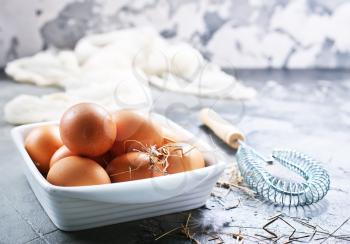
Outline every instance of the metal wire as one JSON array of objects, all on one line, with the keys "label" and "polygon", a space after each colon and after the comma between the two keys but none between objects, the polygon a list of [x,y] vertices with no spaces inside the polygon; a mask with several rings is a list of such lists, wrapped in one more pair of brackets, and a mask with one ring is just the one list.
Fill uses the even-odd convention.
[{"label": "metal wire", "polygon": [[271,175],[264,167],[268,161],[251,147],[243,142],[240,142],[240,146],[236,155],[237,161],[242,175],[248,185],[259,195],[265,199],[280,205],[287,206],[296,206],[309,205],[319,201],[324,197],[329,189],[330,183],[329,175],[326,170],[322,168],[320,163],[308,156],[298,152],[289,150],[275,150],[272,154],[273,159],[292,171],[293,171],[303,177],[305,181],[301,183],[285,180]]}]

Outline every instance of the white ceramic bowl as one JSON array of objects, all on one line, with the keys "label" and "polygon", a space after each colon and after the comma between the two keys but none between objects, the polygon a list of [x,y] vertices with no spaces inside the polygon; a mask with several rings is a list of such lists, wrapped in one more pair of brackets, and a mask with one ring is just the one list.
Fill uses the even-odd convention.
[{"label": "white ceramic bowl", "polygon": [[[155,178],[103,185],[76,187],[61,187],[50,184],[41,174],[37,169],[24,147],[24,139],[30,130],[34,128],[49,124],[57,124],[57,122],[46,122],[26,125],[15,127],[12,131],[12,136],[15,143],[24,160],[24,171],[30,185],[38,200],[54,224],[60,229],[68,231],[80,230],[166,214],[178,212],[196,208],[204,205],[214,186],[225,167],[224,162],[217,161],[212,148],[207,144],[201,141],[196,141],[195,144],[202,152],[206,160],[207,167],[191,171],[165,176]],[[154,115],[155,119],[160,123],[169,127],[184,138],[196,138],[191,133],[160,115]]]}]

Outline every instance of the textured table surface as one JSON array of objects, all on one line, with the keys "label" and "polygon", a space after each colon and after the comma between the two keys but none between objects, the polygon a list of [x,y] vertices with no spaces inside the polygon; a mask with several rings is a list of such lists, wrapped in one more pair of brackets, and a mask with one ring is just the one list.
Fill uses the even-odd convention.
[{"label": "textured table surface", "polygon": [[[261,229],[271,215],[281,212],[285,214],[284,218],[296,228],[300,237],[302,232],[312,233],[311,228],[297,223],[289,217],[301,218],[313,225],[318,225],[330,233],[337,229],[350,215],[350,164],[349,160],[350,144],[350,73],[341,71],[238,71],[237,75],[248,84],[255,87],[260,93],[254,101],[243,102],[209,99],[200,99],[193,96],[173,93],[152,89],[156,101],[154,110],[169,117],[199,136],[203,137],[225,152],[228,164],[233,161],[234,153],[207,130],[201,126],[196,113],[201,107],[210,106],[222,114],[225,118],[238,125],[246,134],[248,142],[262,152],[267,153],[275,147],[292,148],[302,151],[320,160],[331,175],[331,188],[324,200],[311,206],[302,208],[281,208],[250,197],[238,189],[233,189],[227,194],[227,189],[216,189],[224,198],[211,197],[203,208],[191,211],[190,224],[196,226],[189,231],[197,233],[194,237],[204,243],[219,243],[219,239],[210,241],[211,237],[203,233],[205,230],[214,233],[238,233],[240,229],[247,243],[264,239],[255,234],[269,235]],[[29,85],[14,83],[1,73],[0,80],[0,101],[1,107],[0,136],[0,170],[1,174],[0,181],[0,243],[152,243],[154,239],[167,232],[184,224],[188,218],[189,212],[163,216],[88,230],[69,233],[58,230],[51,222],[36,199],[25,178],[20,166],[21,157],[17,152],[10,138],[10,129],[13,127],[5,122],[3,116],[3,105],[14,96],[21,93],[34,94],[46,94],[56,88],[40,88]],[[179,229],[172,232],[159,239],[156,243],[192,243]],[[282,237],[279,242],[286,241],[293,229],[282,221],[277,221],[270,228]],[[334,235],[350,235],[350,221],[342,226]],[[232,234],[220,234],[225,243],[235,243]],[[327,239],[317,240],[332,243],[337,241],[331,236]],[[224,209],[239,203],[236,208]]]}]

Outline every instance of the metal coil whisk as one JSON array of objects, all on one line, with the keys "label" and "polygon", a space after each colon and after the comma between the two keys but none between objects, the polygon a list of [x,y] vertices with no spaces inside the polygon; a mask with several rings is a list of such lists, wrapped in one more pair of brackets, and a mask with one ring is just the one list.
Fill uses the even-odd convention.
[{"label": "metal coil whisk", "polygon": [[252,148],[243,142],[239,142],[240,146],[236,155],[237,160],[240,171],[244,179],[251,189],[263,198],[280,205],[287,206],[299,206],[312,204],[322,199],[326,194],[329,189],[330,183],[329,175],[320,165],[317,161],[308,156],[298,152],[289,150],[276,150],[272,152],[272,158],[287,168],[301,176],[305,179],[305,182],[300,183],[282,179],[278,177],[271,175],[264,167],[268,161],[264,158]]},{"label": "metal coil whisk", "polygon": [[267,171],[264,166],[271,160],[267,160],[252,148],[243,142],[245,138],[243,133],[234,126],[222,118],[214,111],[208,108],[205,108],[200,111],[200,118],[203,123],[213,130],[215,134],[231,147],[238,150],[236,156],[240,171],[244,179],[251,189],[263,198],[280,205],[287,206],[298,206],[309,205],[319,201],[327,194],[330,186],[330,179],[326,170],[321,167],[320,163],[310,157],[298,152],[289,150],[276,150],[272,152],[272,158],[279,163],[304,178],[304,182],[301,183],[287,180],[274,176]]}]

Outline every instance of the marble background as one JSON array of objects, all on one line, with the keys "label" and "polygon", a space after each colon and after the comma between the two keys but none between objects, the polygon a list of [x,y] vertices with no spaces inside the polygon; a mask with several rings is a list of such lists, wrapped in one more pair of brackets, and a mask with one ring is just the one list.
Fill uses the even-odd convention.
[{"label": "marble background", "polygon": [[157,29],[161,35],[171,40],[184,40],[189,42],[198,49],[209,59],[224,67],[233,68],[350,68],[350,2],[345,0],[207,0],[198,1],[192,0],[149,0],[145,1],[113,0],[66,0],[62,1],[44,0],[0,0],[0,67],[8,61],[20,57],[30,55],[48,47],[65,48],[73,48],[78,39],[88,34],[104,32],[128,27],[150,25]]}]

